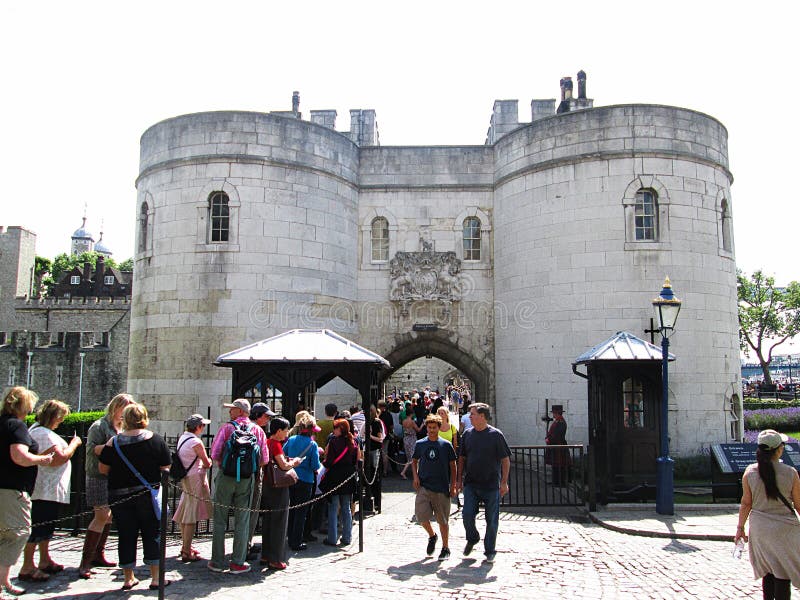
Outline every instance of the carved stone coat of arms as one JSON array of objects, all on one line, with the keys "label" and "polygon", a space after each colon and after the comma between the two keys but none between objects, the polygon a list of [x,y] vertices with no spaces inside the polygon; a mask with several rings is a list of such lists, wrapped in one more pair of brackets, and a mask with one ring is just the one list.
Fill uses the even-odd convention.
[{"label": "carved stone coat of arms", "polygon": [[400,302],[405,310],[410,303],[416,301],[441,301],[448,305],[462,298],[462,283],[461,262],[456,256],[455,252],[436,252],[429,249],[418,252],[398,252],[390,262],[390,287],[389,296],[390,300]]}]

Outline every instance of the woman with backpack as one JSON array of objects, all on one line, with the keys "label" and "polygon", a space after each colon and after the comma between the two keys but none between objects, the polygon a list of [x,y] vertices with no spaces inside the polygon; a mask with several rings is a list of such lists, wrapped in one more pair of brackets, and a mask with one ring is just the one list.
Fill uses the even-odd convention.
[{"label": "woman with backpack", "polygon": [[207,474],[212,463],[200,438],[205,426],[211,422],[198,414],[193,414],[185,422],[185,431],[177,442],[176,452],[187,474],[181,480],[182,494],[173,519],[181,527],[182,547],[179,558],[184,562],[194,562],[202,560],[197,550],[191,546],[194,535],[197,521],[209,519],[213,513],[210,500],[210,490]]}]

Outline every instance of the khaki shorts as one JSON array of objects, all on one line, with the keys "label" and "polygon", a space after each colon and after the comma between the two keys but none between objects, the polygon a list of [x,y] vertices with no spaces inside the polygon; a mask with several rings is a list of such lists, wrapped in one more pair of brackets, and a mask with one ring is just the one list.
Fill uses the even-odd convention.
[{"label": "khaki shorts", "polygon": [[450,495],[431,491],[421,486],[417,493],[415,503],[415,513],[418,522],[429,522],[435,516],[437,522],[441,525],[447,525],[451,507]]}]

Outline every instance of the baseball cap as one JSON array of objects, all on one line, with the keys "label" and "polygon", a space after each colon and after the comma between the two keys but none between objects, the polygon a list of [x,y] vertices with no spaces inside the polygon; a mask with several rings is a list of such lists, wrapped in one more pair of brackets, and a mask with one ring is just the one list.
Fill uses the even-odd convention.
[{"label": "baseball cap", "polygon": [[771,451],[777,448],[782,444],[788,442],[788,436],[772,429],[768,429],[760,432],[758,436],[757,444],[767,446]]},{"label": "baseball cap", "polygon": [[259,418],[265,414],[270,417],[276,416],[276,413],[271,410],[266,404],[261,402],[257,402],[251,407],[249,418],[252,420]]},{"label": "baseball cap", "polygon": [[235,400],[231,403],[226,403],[222,406],[226,408],[231,408],[235,407],[240,409],[249,415],[251,408],[250,401],[240,398]]},{"label": "baseball cap", "polygon": [[185,422],[185,426],[187,430],[196,428],[202,424],[206,425],[210,424],[210,420],[205,418],[199,414],[192,414],[187,418]]}]

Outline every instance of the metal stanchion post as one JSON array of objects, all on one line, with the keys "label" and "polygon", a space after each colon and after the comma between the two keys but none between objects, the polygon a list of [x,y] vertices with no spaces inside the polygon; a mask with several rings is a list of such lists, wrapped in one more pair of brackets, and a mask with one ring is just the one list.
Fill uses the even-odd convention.
[{"label": "metal stanchion post", "polygon": [[166,541],[167,534],[168,512],[169,471],[161,471],[161,491],[162,489],[161,502],[160,538],[159,561],[159,600],[164,600],[165,584]]}]

